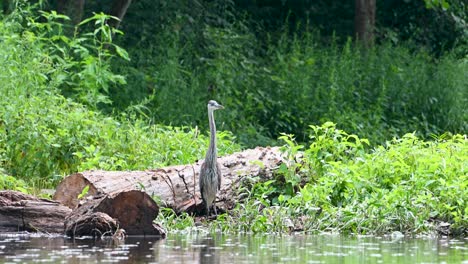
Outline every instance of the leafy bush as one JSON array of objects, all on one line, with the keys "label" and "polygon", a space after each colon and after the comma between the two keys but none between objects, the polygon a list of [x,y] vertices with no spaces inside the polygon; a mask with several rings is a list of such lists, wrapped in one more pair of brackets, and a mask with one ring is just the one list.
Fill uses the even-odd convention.
[{"label": "leafy bush", "polygon": [[[42,55],[53,64],[54,69],[48,72],[49,75],[54,75],[52,80],[56,82],[55,85],[60,89],[62,93],[70,97],[95,109],[100,104],[110,104],[111,102],[107,96],[110,84],[124,84],[125,80],[123,76],[116,74],[111,71],[110,61],[117,54],[122,58],[128,60],[128,55],[125,50],[111,42],[114,34],[123,34],[123,33],[110,27],[107,23],[108,20],[116,18],[100,13],[93,16],[82,21],[75,29],[74,35],[69,37],[63,29],[63,25],[61,21],[70,19],[67,17],[59,14],[55,11],[47,12],[40,11],[40,16],[35,19],[31,17],[27,17],[29,27],[27,29],[32,39],[37,38],[41,40],[36,43],[43,51]],[[95,28],[93,33],[80,33],[82,27],[86,28],[92,21]],[[114,54],[111,49],[115,50]]]}]

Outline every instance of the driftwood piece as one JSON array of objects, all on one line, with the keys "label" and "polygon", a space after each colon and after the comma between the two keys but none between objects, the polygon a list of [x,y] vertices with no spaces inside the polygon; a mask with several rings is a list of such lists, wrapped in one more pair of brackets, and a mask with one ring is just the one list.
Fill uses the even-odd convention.
[{"label": "driftwood piece", "polygon": [[[113,194],[130,190],[142,190],[159,200],[161,206],[173,208],[177,212],[192,212],[200,210],[201,200],[199,196],[198,179],[200,167],[203,159],[194,164],[174,166],[144,171],[87,171],[71,175],[64,178],[57,188],[53,199],[74,209],[78,204],[77,198],[85,186],[89,186],[88,195]],[[221,188],[215,205],[222,210],[230,209],[234,206],[237,199],[236,192],[241,181],[248,177],[256,177],[269,178],[274,170],[284,161],[281,152],[278,147],[268,148],[257,147],[217,159],[220,164],[223,177]]]},{"label": "driftwood piece", "polygon": [[37,198],[33,196],[14,191],[0,191],[0,232],[12,232],[25,231],[51,233],[63,233],[64,229],[64,219],[71,213],[71,209],[55,201]]},{"label": "driftwood piece", "polygon": [[91,236],[112,235],[119,229],[124,229],[127,235],[152,235],[165,236],[165,231],[153,222],[159,212],[159,208],[152,198],[144,192],[136,190],[130,190],[88,198],[81,206],[77,208],[66,218],[65,225],[65,234],[71,236],[84,236],[89,235]]}]

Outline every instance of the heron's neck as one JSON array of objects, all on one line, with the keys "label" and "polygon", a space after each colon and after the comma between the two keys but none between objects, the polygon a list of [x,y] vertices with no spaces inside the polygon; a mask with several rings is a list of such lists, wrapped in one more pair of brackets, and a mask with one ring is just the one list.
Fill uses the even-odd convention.
[{"label": "heron's neck", "polygon": [[209,121],[210,131],[210,142],[208,150],[206,156],[206,161],[211,162],[216,160],[217,158],[216,139],[216,127],[215,123],[213,110],[209,111],[208,112]]}]

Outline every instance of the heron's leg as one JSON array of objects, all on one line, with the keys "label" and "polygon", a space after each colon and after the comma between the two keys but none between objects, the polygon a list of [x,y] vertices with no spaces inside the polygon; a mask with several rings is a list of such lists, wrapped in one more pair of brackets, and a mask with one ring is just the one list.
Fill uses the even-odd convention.
[{"label": "heron's leg", "polygon": [[214,211],[216,217],[217,215],[217,210],[215,205],[213,202],[213,206],[212,204]]}]

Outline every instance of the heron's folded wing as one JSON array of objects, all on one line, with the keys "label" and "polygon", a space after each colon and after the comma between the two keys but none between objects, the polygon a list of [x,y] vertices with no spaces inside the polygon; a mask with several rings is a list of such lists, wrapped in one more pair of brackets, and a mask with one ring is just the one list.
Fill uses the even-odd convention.
[{"label": "heron's folded wing", "polygon": [[219,163],[217,161],[217,166],[216,170],[217,168],[218,182],[218,190],[220,190],[221,186],[222,178],[221,171],[221,167]]}]

